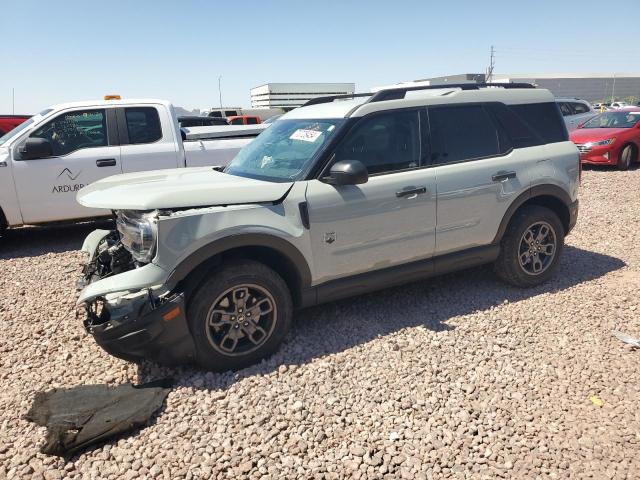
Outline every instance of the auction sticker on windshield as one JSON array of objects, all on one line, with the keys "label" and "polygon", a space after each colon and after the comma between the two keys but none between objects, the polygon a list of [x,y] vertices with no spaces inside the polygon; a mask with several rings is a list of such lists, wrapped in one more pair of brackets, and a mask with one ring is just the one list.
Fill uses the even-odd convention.
[{"label": "auction sticker on windshield", "polygon": [[309,142],[314,142],[322,135],[322,131],[303,129],[297,129],[289,138],[292,140],[299,140]]}]

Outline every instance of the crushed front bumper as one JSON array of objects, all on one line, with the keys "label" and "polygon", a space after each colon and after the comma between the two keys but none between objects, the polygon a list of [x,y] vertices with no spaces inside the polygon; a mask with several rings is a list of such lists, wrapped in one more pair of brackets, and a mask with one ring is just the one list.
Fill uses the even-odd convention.
[{"label": "crushed front bumper", "polygon": [[[161,295],[156,294],[163,289],[153,288],[157,266],[150,264],[136,269],[102,278],[97,274],[100,270],[96,264],[101,257],[104,262],[104,243],[110,232],[104,230],[94,232],[88,236],[82,248],[89,256],[89,260],[83,271],[83,276],[77,284],[82,289],[78,304],[85,328],[102,348],[112,355],[130,361],[139,361],[146,359],[167,365],[190,363],[194,358],[195,348],[185,315],[184,293],[178,292],[168,292]],[[151,273],[143,276],[152,281],[145,286],[140,284],[140,279],[133,274],[148,267]]]}]

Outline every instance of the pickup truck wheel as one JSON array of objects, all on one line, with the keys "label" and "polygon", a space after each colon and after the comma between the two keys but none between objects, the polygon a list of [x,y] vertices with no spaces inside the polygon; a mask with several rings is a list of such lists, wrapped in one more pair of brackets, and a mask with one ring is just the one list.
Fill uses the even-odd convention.
[{"label": "pickup truck wheel", "polygon": [[541,206],[527,206],[517,213],[511,222],[501,242],[500,254],[494,265],[494,269],[499,277],[506,282],[519,287],[531,287],[544,283],[552,276],[557,266],[564,245],[564,228],[557,215],[549,209]]},{"label": "pickup truck wheel", "polygon": [[257,362],[275,352],[287,334],[292,322],[292,300],[287,285],[277,273],[265,265],[251,260],[240,259],[222,264],[220,268],[195,291],[189,304],[187,315],[196,348],[197,363],[204,368],[217,371],[240,369]]}]

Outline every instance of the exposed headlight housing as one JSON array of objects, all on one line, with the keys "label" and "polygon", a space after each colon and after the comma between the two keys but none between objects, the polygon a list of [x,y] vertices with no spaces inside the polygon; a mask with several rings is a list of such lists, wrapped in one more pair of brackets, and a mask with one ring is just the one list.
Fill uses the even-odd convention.
[{"label": "exposed headlight housing", "polygon": [[149,263],[152,259],[155,253],[157,241],[157,222],[156,224],[157,210],[148,212],[132,211],[117,211],[116,225],[122,243],[136,261],[143,263]]},{"label": "exposed headlight housing", "polygon": [[605,146],[610,145],[615,142],[615,138],[610,138],[604,140],[586,143],[585,146],[591,147],[596,146]]}]

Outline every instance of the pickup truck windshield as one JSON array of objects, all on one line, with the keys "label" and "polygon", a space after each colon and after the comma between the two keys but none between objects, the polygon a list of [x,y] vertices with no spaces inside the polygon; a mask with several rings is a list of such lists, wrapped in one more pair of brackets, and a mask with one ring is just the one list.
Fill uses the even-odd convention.
[{"label": "pickup truck windshield", "polygon": [[298,179],[340,127],[346,121],[342,119],[293,119],[291,120],[280,120],[264,131],[252,142],[242,149],[224,171],[228,174],[275,182],[286,182]]},{"label": "pickup truck windshield", "polygon": [[35,115],[19,125],[0,138],[0,145],[4,144],[12,138],[16,136],[21,132],[26,129],[31,125],[37,120],[38,121],[45,115],[52,111],[52,109],[46,109]]}]

